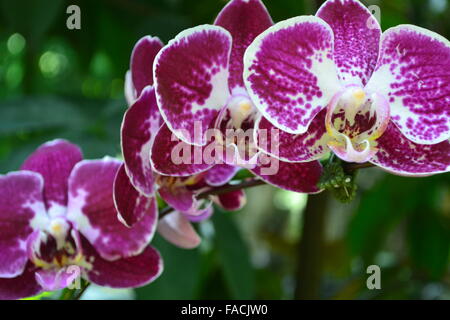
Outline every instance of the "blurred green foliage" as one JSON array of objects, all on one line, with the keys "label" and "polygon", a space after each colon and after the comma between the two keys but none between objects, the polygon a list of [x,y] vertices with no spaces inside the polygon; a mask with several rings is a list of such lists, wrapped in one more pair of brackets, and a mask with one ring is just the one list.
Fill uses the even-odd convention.
[{"label": "blurred green foliage", "polygon": [[[133,45],[142,35],[156,35],[166,42],[183,29],[200,24],[211,23],[226,1],[214,0],[80,0],[76,1],[54,0],[0,0],[0,173],[18,169],[24,158],[41,143],[54,138],[64,138],[80,144],[87,158],[120,155],[119,136],[120,124],[126,105],[123,95],[124,77]],[[448,175],[416,179],[392,176],[377,169],[368,169],[358,175],[359,192],[355,201],[345,206],[329,198],[324,226],[323,251],[316,253],[322,256],[320,298],[347,299],[450,299],[449,251],[450,247],[450,196]],[[135,290],[135,297],[141,299],[156,299],[237,298],[289,299],[294,297],[297,264],[311,263],[298,257],[298,248],[302,240],[303,212],[307,197],[268,187],[259,187],[248,192],[248,206],[239,213],[216,212],[212,219],[197,226],[204,240],[196,250],[182,250],[174,247],[157,236],[153,243],[162,253],[166,265],[164,274],[151,285]],[[367,5],[377,4],[381,9],[381,21],[383,29],[403,23],[413,23],[450,37],[450,3],[445,0],[382,0],[363,2]],[[313,14],[322,1],[304,0],[265,0],[275,22],[301,14]],[[382,290],[367,290],[366,285],[366,267],[377,263],[382,269]],[[81,30],[67,30],[65,8],[72,3],[81,7]]]}]

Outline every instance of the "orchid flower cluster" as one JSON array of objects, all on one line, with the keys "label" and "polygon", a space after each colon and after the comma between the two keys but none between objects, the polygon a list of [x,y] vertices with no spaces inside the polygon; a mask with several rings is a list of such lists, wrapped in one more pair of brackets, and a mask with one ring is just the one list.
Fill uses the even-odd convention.
[{"label": "orchid flower cluster", "polygon": [[[130,69],[126,75],[125,94],[129,107],[124,116],[121,129],[121,144],[123,159],[82,160],[79,148],[67,141],[57,140],[43,145],[26,160],[21,170],[0,177],[0,248],[0,298],[14,299],[33,295],[45,290],[55,290],[67,287],[72,279],[68,267],[79,266],[79,276],[99,285],[122,288],[142,286],[157,278],[162,270],[162,260],[157,250],[148,245],[156,230],[169,241],[182,248],[195,248],[201,240],[191,223],[207,219],[213,212],[213,202],[228,211],[241,209],[245,203],[245,192],[239,189],[213,195],[215,189],[234,184],[233,177],[244,167],[262,181],[283,189],[311,194],[320,192],[331,184],[333,189],[350,182],[350,177],[337,181],[342,172],[330,174],[320,161],[332,152],[335,162],[370,163],[394,174],[409,176],[425,176],[450,171],[450,41],[433,32],[413,25],[396,26],[382,33],[378,22],[358,0],[327,0],[314,16],[299,16],[274,24],[261,0],[231,0],[220,12],[213,25],[203,25],[184,30],[165,45],[156,37],[146,36],[137,42],[131,54]],[[158,195],[171,209],[158,219]]]},{"label": "orchid flower cluster", "polygon": [[2,195],[0,199],[0,299],[17,299],[35,295],[43,291],[51,291],[68,287],[77,277],[82,277],[91,282],[103,286],[118,288],[130,288],[147,284],[159,276],[162,270],[162,260],[157,250],[148,245],[154,233],[158,214],[156,200],[152,199],[148,204],[146,215],[132,227],[128,228],[118,220],[113,198],[113,183],[122,162],[108,157],[98,160],[82,160],[82,153],[77,146],[63,140],[55,140],[42,145],[25,161],[20,170],[0,177],[0,188]]}]

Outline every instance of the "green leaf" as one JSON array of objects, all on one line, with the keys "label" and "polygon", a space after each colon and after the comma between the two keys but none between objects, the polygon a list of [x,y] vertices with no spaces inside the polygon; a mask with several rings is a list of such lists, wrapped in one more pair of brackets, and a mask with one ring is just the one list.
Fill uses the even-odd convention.
[{"label": "green leaf", "polygon": [[400,221],[401,216],[405,213],[405,208],[408,204],[407,200],[401,198],[401,194],[397,194],[399,189],[405,194],[407,194],[407,188],[401,185],[406,181],[400,182],[398,177],[387,175],[387,176],[371,189],[361,194],[361,199],[354,216],[350,222],[347,237],[351,254],[358,256],[362,256],[366,261],[371,261],[377,251],[383,244],[386,237],[396,223]]},{"label": "green leaf", "polygon": [[441,177],[433,177],[420,185],[416,192],[415,198],[421,199],[420,203],[415,207],[408,221],[408,240],[410,254],[413,264],[416,270],[435,280],[441,278],[448,270],[450,246],[449,218],[438,213],[445,211],[443,199],[439,197],[441,194],[442,186],[439,182],[445,183],[445,180],[440,181]]},{"label": "green leaf", "polygon": [[215,243],[220,264],[222,267],[226,281],[233,299],[253,299],[255,296],[255,272],[251,264],[250,259],[249,251],[246,244],[243,239],[238,228],[232,218],[232,215],[217,209],[212,219],[216,233],[215,234]]},{"label": "green leaf", "polygon": [[408,235],[409,239],[410,253],[413,264],[417,269],[433,279],[440,279],[448,270],[448,266],[450,247],[450,237],[449,230],[443,226],[443,225],[432,212],[421,211],[413,215],[409,222],[409,231]]}]

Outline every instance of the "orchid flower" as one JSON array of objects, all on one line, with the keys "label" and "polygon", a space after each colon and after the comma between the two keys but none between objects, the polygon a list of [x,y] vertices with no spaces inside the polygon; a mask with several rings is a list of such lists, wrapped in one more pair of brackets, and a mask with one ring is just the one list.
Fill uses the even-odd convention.
[{"label": "orchid flower", "polygon": [[360,2],[355,0],[329,0],[324,3],[315,16],[301,16],[279,22],[259,35],[244,53],[244,82],[250,96],[257,109],[265,116],[257,123],[258,130],[276,128],[282,129],[278,141],[263,141],[261,148],[270,155],[271,144],[277,144],[280,153],[274,156],[286,161],[309,161],[320,158],[331,150],[344,161],[361,163],[368,161],[394,174],[419,176],[447,172],[450,165],[450,41],[433,32],[413,25],[400,25],[382,33],[378,22]]},{"label": "orchid flower", "polygon": [[[117,175],[114,186],[114,199],[121,221],[130,227],[138,222],[146,212],[147,198],[153,197],[156,191],[162,199],[176,210],[161,219],[158,224],[158,232],[169,241],[183,248],[192,248],[198,246],[200,238],[190,222],[198,222],[208,218],[212,213],[211,201],[207,199],[197,200],[196,196],[200,193],[228,183],[238,170],[235,166],[224,165],[207,166],[203,172],[185,176],[165,176],[155,171],[151,164],[150,158],[155,135],[160,129],[163,124],[155,98],[152,71],[153,59],[162,46],[161,42],[158,38],[146,36],[136,43],[131,56],[130,70],[126,77],[126,91],[127,100],[131,104],[124,116],[121,133],[121,139],[124,162]],[[239,210],[245,203],[245,193],[241,190],[230,192],[210,199],[227,210]]]},{"label": "orchid flower", "polygon": [[82,154],[78,147],[64,140],[56,140],[47,143],[38,148],[24,163],[21,170],[0,176],[0,190],[2,194],[0,201],[0,299],[17,299],[35,295],[43,291],[52,291],[67,287],[77,276],[81,276],[93,283],[103,286],[118,288],[131,288],[145,285],[159,276],[162,271],[162,260],[158,252],[148,245],[155,231],[158,213],[155,198],[147,198],[146,203],[146,210],[140,222],[129,228],[125,226],[118,220],[113,201],[113,182],[121,163],[117,160],[106,157],[100,160],[82,160]]},{"label": "orchid flower", "polygon": [[[305,163],[277,162],[277,170],[267,170],[274,158],[257,151],[252,132],[250,139],[232,134],[226,132],[240,133],[253,131],[254,123],[261,115],[255,107],[243,83],[243,54],[255,37],[272,25],[272,20],[262,2],[258,0],[232,0],[222,10],[215,21],[215,25],[203,25],[184,30],[159,51],[155,58],[153,69],[156,101],[165,123],[157,133],[153,144],[151,160],[155,170],[161,174],[177,176],[187,176],[205,171],[218,163],[241,166],[250,169],[263,180],[278,187],[299,192],[314,193],[320,191],[316,186],[322,170],[320,163],[316,161]],[[194,150],[186,157],[189,161],[175,164],[172,155],[183,145]],[[197,154],[211,156],[212,160],[203,158],[195,162]]]}]

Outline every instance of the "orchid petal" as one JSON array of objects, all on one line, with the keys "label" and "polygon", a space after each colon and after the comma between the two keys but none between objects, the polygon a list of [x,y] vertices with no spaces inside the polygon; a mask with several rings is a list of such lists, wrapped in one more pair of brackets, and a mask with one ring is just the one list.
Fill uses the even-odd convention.
[{"label": "orchid petal", "polygon": [[138,99],[127,111],[124,117],[121,130],[121,136],[122,150],[127,173],[130,178],[131,183],[143,194],[150,197],[154,191],[154,177],[151,166],[150,159],[151,148],[156,134],[162,124],[162,120],[160,116],[156,101],[154,89],[150,87],[146,87]]},{"label": "orchid petal", "polygon": [[273,125],[287,132],[294,134],[305,133],[314,118],[327,104],[333,96],[340,88],[336,67],[333,60],[333,33],[330,27],[320,18],[309,16],[303,16],[290,19],[280,22],[271,27],[258,36],[248,48],[244,57],[244,82],[254,104]]},{"label": "orchid petal", "polygon": [[23,273],[28,259],[26,244],[28,237],[36,230],[44,226],[47,221],[47,217],[43,200],[43,178],[37,173],[26,171],[19,171],[0,176],[0,278],[14,278]]},{"label": "orchid petal", "polygon": [[170,206],[177,210],[182,212],[186,212],[190,210],[194,207],[195,203],[194,192],[189,190],[184,186],[176,187],[172,187],[161,187],[158,191],[161,198]]},{"label": "orchid petal", "polygon": [[135,89],[132,82],[131,75],[131,71],[128,70],[125,75],[124,92],[125,98],[128,106],[130,106],[134,103],[137,98],[136,90]]},{"label": "orchid petal", "polygon": [[14,300],[34,296],[38,294],[43,291],[41,286],[37,282],[35,278],[35,274],[36,268],[30,261],[26,266],[24,272],[18,276],[14,278],[0,278],[0,300]]},{"label": "orchid petal", "polygon": [[87,278],[91,282],[98,285],[114,288],[134,288],[143,286],[155,280],[163,272],[163,261],[158,251],[151,246],[147,246],[140,254],[112,261],[106,260],[100,255],[96,251],[86,239],[83,239],[83,247],[89,267],[86,271]]},{"label": "orchid petal", "polygon": [[173,133],[180,139],[188,143],[199,145],[206,145],[206,140],[204,134],[213,124],[219,110],[226,105],[229,96],[228,83],[228,65],[232,41],[231,36],[227,30],[217,26],[203,25],[183,31],[173,40],[160,51],[155,60],[154,69],[156,96],[161,113],[165,121]]},{"label": "orchid petal", "polygon": [[378,22],[368,9],[357,0],[329,0],[324,3],[317,12],[316,16],[322,19],[329,24],[334,34],[334,60],[339,71],[339,77],[344,83],[351,84],[365,85],[370,78],[377,62],[381,33],[381,29]]},{"label": "orchid petal", "polygon": [[283,162],[273,157],[262,154],[260,157],[258,166],[251,170],[254,173],[267,183],[286,190],[304,193],[317,193],[320,191],[317,186],[323,170],[319,161],[315,161],[300,163]]},{"label": "orchid petal", "polygon": [[426,176],[450,171],[450,141],[445,141],[437,144],[431,145],[416,144],[403,135],[399,129],[391,122],[384,134],[376,141],[379,150],[371,160],[371,162],[394,174],[405,176]]},{"label": "orchid petal", "polygon": [[156,136],[152,147],[151,156],[151,160],[152,166],[156,172],[164,175],[182,177],[189,176],[203,172],[209,169],[214,165],[213,161],[206,162],[203,158],[204,151],[204,147],[190,145],[178,139],[170,130],[167,125],[163,125],[160,129]]},{"label": "orchid petal", "polygon": [[237,87],[244,87],[242,76],[243,72],[243,59],[245,51],[255,38],[258,35],[268,28],[273,24],[272,20],[264,4],[259,0],[232,0],[223,8],[216,19],[214,24],[222,27],[229,31],[233,40],[230,62],[229,71],[230,72],[228,81],[230,92]]},{"label": "orchid petal", "polygon": [[121,165],[114,182],[114,201],[119,220],[129,227],[142,220],[145,215],[155,215],[154,211],[155,207],[154,203],[155,199],[144,195],[137,191],[131,183],[125,171],[124,165]]},{"label": "orchid petal", "polygon": [[207,202],[206,207],[201,208],[203,209],[198,209],[192,210],[189,212],[182,212],[183,215],[191,222],[195,222],[197,223],[205,220],[211,217],[214,211],[212,204],[212,202],[208,200],[201,200],[203,201],[199,201],[197,205],[199,206],[203,205],[205,201]]},{"label": "orchid petal", "polygon": [[153,85],[153,71],[152,71],[154,59],[163,46],[163,44],[159,38],[155,37],[147,36],[143,36],[135,45],[133,49],[131,57],[130,64],[131,77],[133,85],[136,91],[136,97],[139,97],[142,91],[145,87],[149,85]]},{"label": "orchid petal", "polygon": [[345,134],[337,133],[336,136],[342,140],[338,142],[334,141],[329,141],[328,145],[331,150],[341,159],[348,162],[363,163],[369,161],[374,155],[377,151],[376,149],[372,148],[370,142],[367,140],[362,141],[357,147],[355,147],[349,137]]},{"label": "orchid petal", "polygon": [[450,139],[450,42],[443,37],[431,31],[413,25],[401,25],[384,31],[381,40],[380,56],[374,73],[365,90],[383,94],[390,102],[392,120],[406,137],[415,143],[422,144],[435,144]]},{"label": "orchid petal", "polygon": [[42,145],[31,155],[26,159],[21,168],[23,170],[33,171],[41,174],[44,179],[44,199],[49,215],[53,216],[64,215],[67,202],[68,178],[73,168],[78,162],[82,160],[82,153],[78,146],[61,139],[57,139],[46,143]]},{"label": "orchid petal", "polygon": [[52,269],[48,270],[40,270],[36,272],[35,277],[36,275],[36,280],[40,285],[44,291],[54,291],[58,290],[63,289],[71,285],[76,278],[81,275],[73,272],[68,267],[57,270]]},{"label": "orchid petal", "polygon": [[215,202],[219,205],[224,209],[228,211],[237,211],[241,209],[245,206],[246,202],[246,195],[244,191],[245,190],[238,190],[234,191],[218,195],[219,196],[215,197]]},{"label": "orchid petal", "polygon": [[325,128],[325,116],[328,110],[324,109],[315,116],[306,133],[294,135],[283,131],[272,125],[268,120],[263,117],[256,123],[256,128],[255,132],[257,135],[258,146],[263,152],[286,162],[301,162],[317,160],[323,157],[329,150],[327,143],[329,138]]},{"label": "orchid petal", "polygon": [[122,162],[118,161],[107,157],[101,160],[85,160],[76,165],[69,179],[69,194],[68,219],[73,222],[81,234],[85,236],[103,258],[109,260],[114,260],[119,258],[133,256],[142,252],[154,235],[157,219],[157,213],[156,200],[153,200],[149,209],[150,214],[146,214],[130,228],[126,226],[118,220],[113,198],[113,183]]},{"label": "orchid petal", "polygon": [[229,182],[240,169],[238,167],[225,164],[220,164],[214,166],[205,173],[205,182],[210,186],[221,186]]},{"label": "orchid petal", "polygon": [[158,233],[168,241],[173,244],[181,248],[187,249],[191,249],[196,247],[200,244],[201,240],[197,233],[187,218],[182,214],[178,212],[172,212],[161,219],[158,224]]}]

